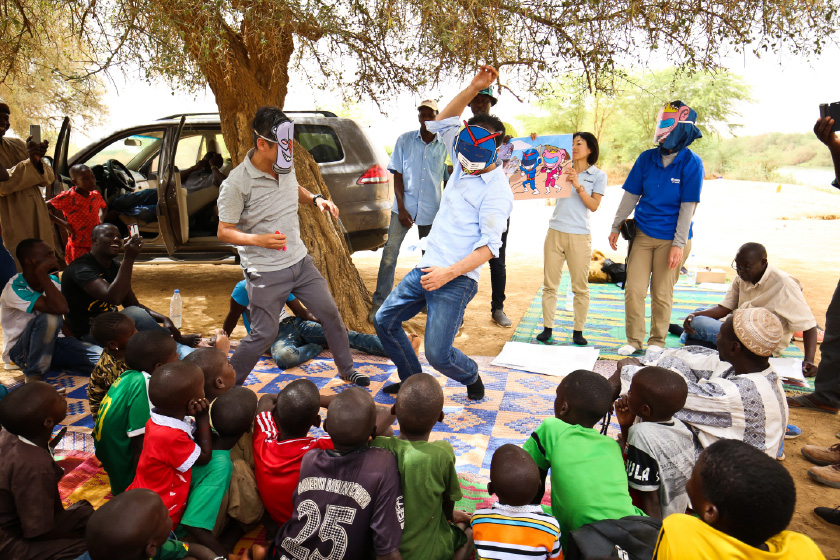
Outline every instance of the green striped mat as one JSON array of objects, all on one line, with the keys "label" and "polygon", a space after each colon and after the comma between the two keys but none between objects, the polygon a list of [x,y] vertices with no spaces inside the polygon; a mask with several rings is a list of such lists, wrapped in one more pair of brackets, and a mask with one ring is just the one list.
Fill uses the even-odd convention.
[{"label": "green striped mat", "polygon": [[[622,358],[614,352],[626,342],[624,304],[624,290],[613,284],[590,284],[590,304],[585,335],[591,345],[600,349],[600,359],[617,360]],[[697,309],[712,306],[722,300],[724,293],[700,289],[689,283],[689,279],[683,276],[675,287],[671,322],[681,324],[686,316]],[[572,345],[571,339],[573,324],[572,297],[568,274],[564,274],[558,293],[558,297],[553,336],[547,344]],[[539,344],[535,337],[544,329],[541,303],[543,287],[541,286],[530,304],[528,309],[514,331],[511,341]],[[792,343],[781,357],[803,359],[803,352]],[[680,346],[679,337],[668,334],[665,345],[669,348]],[[650,296],[646,300],[646,329],[650,328]]]}]

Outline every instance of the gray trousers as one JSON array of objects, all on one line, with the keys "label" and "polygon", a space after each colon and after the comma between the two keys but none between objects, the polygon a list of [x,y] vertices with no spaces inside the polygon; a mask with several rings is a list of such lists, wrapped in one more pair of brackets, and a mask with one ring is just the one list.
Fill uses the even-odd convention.
[{"label": "gray trousers", "polygon": [[257,273],[245,272],[249,304],[251,331],[240,343],[230,360],[236,374],[237,385],[242,385],[262,355],[272,344],[277,336],[280,313],[291,291],[321,322],[328,345],[332,353],[340,375],[346,377],[353,372],[353,363],[346,327],[331,295],[326,282],[314,265],[311,256],[307,255],[303,260],[283,270]]}]

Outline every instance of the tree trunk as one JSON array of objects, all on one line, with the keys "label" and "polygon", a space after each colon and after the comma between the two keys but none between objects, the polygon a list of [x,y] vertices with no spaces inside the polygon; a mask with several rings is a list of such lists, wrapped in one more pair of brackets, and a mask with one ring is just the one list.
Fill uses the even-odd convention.
[{"label": "tree trunk", "polygon": [[[316,208],[300,206],[298,212],[302,238],[314,260],[316,266],[327,281],[336,304],[348,328],[361,332],[374,333],[373,328],[367,317],[372,304],[372,299],[351,259],[350,252],[336,220],[327,214],[321,214]],[[208,82],[215,95],[219,109],[223,136],[235,164],[239,164],[253,145],[251,122],[256,110],[263,105],[283,106],[288,78],[285,72],[279,72],[285,79],[275,79],[265,86],[260,80],[265,77],[251,71],[246,64],[242,63],[233,68],[233,73],[207,72]],[[299,184],[314,194],[321,194],[326,198],[331,198],[318,166],[312,156],[296,141],[294,147],[294,165]],[[232,64],[225,69],[230,72]]]}]

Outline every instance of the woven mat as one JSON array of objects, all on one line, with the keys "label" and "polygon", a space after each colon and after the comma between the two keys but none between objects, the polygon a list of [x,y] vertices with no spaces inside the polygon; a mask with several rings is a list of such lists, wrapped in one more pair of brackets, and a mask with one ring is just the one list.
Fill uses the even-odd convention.
[{"label": "woven mat", "polygon": [[[592,346],[599,348],[601,359],[616,360],[622,358],[614,352],[626,343],[624,291],[614,284],[590,284],[590,304],[586,328],[584,335]],[[698,289],[685,276],[675,285],[671,321],[681,325],[688,314],[699,308],[706,308],[719,303],[725,294],[721,292]],[[563,345],[572,344],[573,315],[572,298],[568,274],[564,274],[559,288],[553,336],[548,343]],[[542,287],[536,293],[525,314],[515,329],[511,341],[540,344],[535,338],[544,328],[542,317]],[[781,357],[802,359],[805,355],[792,343]],[[679,337],[667,334],[666,347],[680,347]],[[646,300],[646,333],[650,327],[650,296]]]},{"label": "woven mat", "polygon": [[[486,389],[486,397],[480,401],[468,401],[464,386],[435,372],[420,354],[424,370],[436,376],[445,393],[444,420],[434,427],[430,440],[448,440],[455,450],[457,472],[474,475],[486,480],[489,476],[490,460],[495,449],[506,443],[522,444],[543,419],[553,415],[553,405],[558,378],[503,368],[491,365],[492,357],[475,357]],[[292,380],[304,377],[311,380],[323,394],[336,394],[352,386],[340,380],[330,352],[325,351],[316,358],[298,367],[283,371],[279,370],[271,358],[264,356],[244,384],[259,394],[276,393]],[[91,435],[93,421],[89,411],[86,391],[88,378],[59,372],[49,372],[44,379],[57,387],[66,387],[68,414],[63,425],[68,426],[68,432],[58,448],[60,452],[71,451],[94,453],[94,447]],[[396,399],[380,391],[388,380],[397,381],[396,367],[386,358],[353,352],[357,369],[370,377],[371,385],[364,389],[372,394],[378,404],[391,406]],[[614,373],[614,362],[600,360],[594,369],[606,377]],[[619,433],[618,425],[612,422],[608,432],[614,436]],[[319,428],[312,431],[318,436],[323,433]]]}]

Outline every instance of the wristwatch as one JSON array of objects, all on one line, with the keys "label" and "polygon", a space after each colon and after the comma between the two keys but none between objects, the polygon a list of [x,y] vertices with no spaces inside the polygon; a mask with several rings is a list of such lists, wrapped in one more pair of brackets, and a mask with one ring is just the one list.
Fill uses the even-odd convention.
[{"label": "wristwatch", "polygon": [[326,200],[325,197],[320,194],[316,194],[313,198],[313,205],[317,206],[317,200],[320,198]]}]

